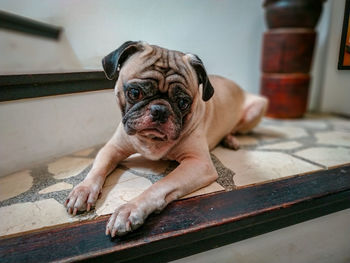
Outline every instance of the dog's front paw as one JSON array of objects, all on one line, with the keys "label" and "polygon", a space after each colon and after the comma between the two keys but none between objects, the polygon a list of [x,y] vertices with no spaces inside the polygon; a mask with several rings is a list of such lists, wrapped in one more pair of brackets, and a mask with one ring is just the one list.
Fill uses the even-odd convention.
[{"label": "dog's front paw", "polygon": [[88,180],[84,180],[76,186],[74,188],[68,196],[66,202],[65,200],[65,205],[67,208],[68,213],[71,214],[76,215],[77,211],[90,211],[91,207],[93,207],[97,200],[101,189],[101,185],[99,183],[92,181]]},{"label": "dog's front paw", "polygon": [[130,202],[118,207],[110,218],[106,226],[106,235],[111,235],[111,237],[120,236],[124,235],[136,229],[142,225],[144,221],[147,216],[147,213],[141,209],[136,203]]}]

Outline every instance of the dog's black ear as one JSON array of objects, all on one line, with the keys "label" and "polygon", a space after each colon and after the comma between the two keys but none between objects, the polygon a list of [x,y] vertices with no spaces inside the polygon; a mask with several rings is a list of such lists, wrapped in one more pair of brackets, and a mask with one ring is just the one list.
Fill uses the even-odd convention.
[{"label": "dog's black ear", "polygon": [[109,80],[114,80],[118,79],[120,69],[122,65],[126,60],[128,57],[140,50],[140,42],[130,41],[126,41],[128,42],[123,43],[120,47],[103,58],[102,61],[103,68],[106,76]]},{"label": "dog's black ear", "polygon": [[213,95],[214,93],[214,89],[211,84],[208,77],[204,66],[203,63],[200,58],[196,55],[190,54],[191,58],[190,63],[196,71],[199,83],[203,85],[203,89],[202,98],[204,101],[208,101]]}]

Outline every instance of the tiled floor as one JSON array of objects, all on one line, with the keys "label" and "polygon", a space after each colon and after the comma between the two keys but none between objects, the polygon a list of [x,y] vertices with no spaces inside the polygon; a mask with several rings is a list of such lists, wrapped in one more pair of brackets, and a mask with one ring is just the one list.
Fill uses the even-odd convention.
[{"label": "tiled floor", "polygon": [[[91,167],[94,158],[100,146],[95,146],[57,159],[47,164],[22,171],[0,178],[0,236],[66,223],[93,218],[112,213],[116,207],[137,196],[153,183],[170,173],[176,166],[176,162],[162,161],[157,162],[148,161],[137,155],[131,157],[125,161],[108,177],[94,211],[73,217],[67,214],[63,205],[64,200],[73,187],[83,179]],[[211,185],[187,196],[193,196],[213,192],[233,189],[253,184],[262,183],[290,176],[333,167],[350,163],[350,120],[343,119],[327,115],[309,115],[305,118],[298,120],[277,120],[267,119],[250,134],[238,136],[241,146],[241,150],[235,151],[218,146],[212,153],[212,158],[219,175],[219,179]]]}]

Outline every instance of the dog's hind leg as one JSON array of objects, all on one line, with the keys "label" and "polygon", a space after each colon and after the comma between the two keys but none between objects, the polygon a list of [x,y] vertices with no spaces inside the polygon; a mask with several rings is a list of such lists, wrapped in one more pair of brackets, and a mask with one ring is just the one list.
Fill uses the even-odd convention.
[{"label": "dog's hind leg", "polygon": [[222,144],[226,147],[236,150],[240,148],[239,142],[234,135],[238,133],[241,134],[245,134],[249,132],[258,125],[262,118],[264,116],[268,106],[268,100],[263,97],[251,94],[246,94],[246,95],[242,117],[236,126],[230,134],[226,135],[226,137],[222,140]]},{"label": "dog's hind leg", "polygon": [[226,147],[234,150],[238,150],[240,148],[240,144],[238,140],[237,139],[234,135],[230,133],[231,134],[226,135],[223,139],[221,143]]},{"label": "dog's hind leg", "polygon": [[263,116],[264,116],[268,106],[268,101],[266,98],[259,96],[251,94],[247,94],[246,102],[245,103],[242,117],[236,128],[234,129],[234,133],[238,133],[243,134],[247,133],[257,126],[261,120]]}]

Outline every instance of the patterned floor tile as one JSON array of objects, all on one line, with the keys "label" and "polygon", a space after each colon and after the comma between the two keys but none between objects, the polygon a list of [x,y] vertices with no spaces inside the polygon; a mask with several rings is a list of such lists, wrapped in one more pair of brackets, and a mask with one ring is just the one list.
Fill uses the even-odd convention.
[{"label": "patterned floor tile", "polygon": [[0,201],[6,200],[13,197],[17,196],[22,193],[26,192],[28,190],[32,187],[33,179],[31,175],[29,170],[27,170],[20,172],[2,177],[0,177]]},{"label": "patterned floor tile", "polygon": [[107,177],[103,187],[112,186],[122,183],[126,181],[136,179],[140,177],[136,175],[135,175],[129,171],[126,171],[122,169],[118,168],[117,168]]},{"label": "patterned floor tile", "polygon": [[225,189],[225,188],[216,182],[213,182],[213,183],[205,187],[191,193],[182,197],[181,199],[183,199],[196,196],[202,195],[215,192],[224,191]]},{"label": "patterned floor tile", "polygon": [[350,132],[336,131],[330,131],[328,132],[320,132],[315,134],[315,136],[317,139],[317,143],[320,144],[332,145],[339,146],[345,146],[350,147]]},{"label": "patterned floor tile", "polygon": [[121,163],[121,165],[126,167],[126,168],[130,169],[137,174],[141,173],[144,174],[160,174],[164,173],[166,169],[169,165],[169,161],[161,161],[163,160],[158,161],[154,161],[148,160],[143,157],[139,154],[134,154],[127,159]]},{"label": "patterned floor tile", "polygon": [[260,136],[262,140],[267,141],[276,140],[289,139],[293,139],[307,136],[308,134],[304,128],[292,126],[269,125],[268,125],[262,125],[254,129],[254,133]]},{"label": "patterned floor tile", "polygon": [[74,157],[75,156],[87,157],[88,156],[93,152],[94,152],[95,148],[93,147],[91,148],[86,149],[73,153]]},{"label": "patterned floor tile", "polygon": [[287,154],[278,152],[271,152],[249,151],[246,150],[232,151],[218,146],[212,153],[228,168],[235,172],[234,181],[237,186],[244,186],[263,182],[303,173],[319,170],[322,168],[317,166],[295,158]]},{"label": "patterned floor tile", "polygon": [[328,125],[324,118],[319,118],[318,115],[316,115],[308,114],[305,118],[299,119],[295,119],[283,120],[279,121],[284,125],[291,126],[296,126],[306,128],[308,129],[323,130],[328,128]]},{"label": "patterned floor tile", "polygon": [[73,188],[73,185],[68,183],[62,182],[61,182],[50,186],[43,189],[38,192],[40,194],[45,194],[59,191],[71,189]]},{"label": "patterned floor tile", "polygon": [[331,121],[332,124],[336,130],[341,131],[350,132],[350,121],[348,120],[335,120]]},{"label": "patterned floor tile", "polygon": [[77,217],[72,217],[67,214],[66,210],[63,205],[59,204],[56,200],[52,199],[47,199],[35,202],[30,202],[14,204],[10,206],[0,207],[0,236],[13,234],[15,233],[27,231],[44,227],[56,225],[65,223],[70,222],[78,221],[80,219]]},{"label": "patterned floor tile", "polygon": [[63,157],[49,164],[48,165],[48,171],[53,174],[55,179],[63,179],[72,177],[77,175],[85,169],[90,165],[92,164],[93,160],[92,158],[87,158],[67,157]]},{"label": "patterned floor tile", "polygon": [[260,149],[277,150],[290,150],[298,148],[302,146],[304,146],[300,143],[295,141],[289,141],[291,142],[286,142],[280,143],[270,144],[263,146],[258,147],[257,149],[262,150]]},{"label": "patterned floor tile", "polygon": [[343,148],[339,147],[335,148],[319,147],[313,147],[295,153],[295,155],[299,156],[303,158],[327,167],[327,168],[331,168],[335,166],[346,164],[350,163],[350,149]]},{"label": "patterned floor tile", "polygon": [[144,191],[153,184],[149,180],[143,177],[135,176],[129,172],[125,171],[122,176],[124,179],[123,181],[116,184],[106,185],[102,188],[102,193],[96,204],[96,214],[99,216],[113,213],[119,206],[127,202],[141,194]]}]

